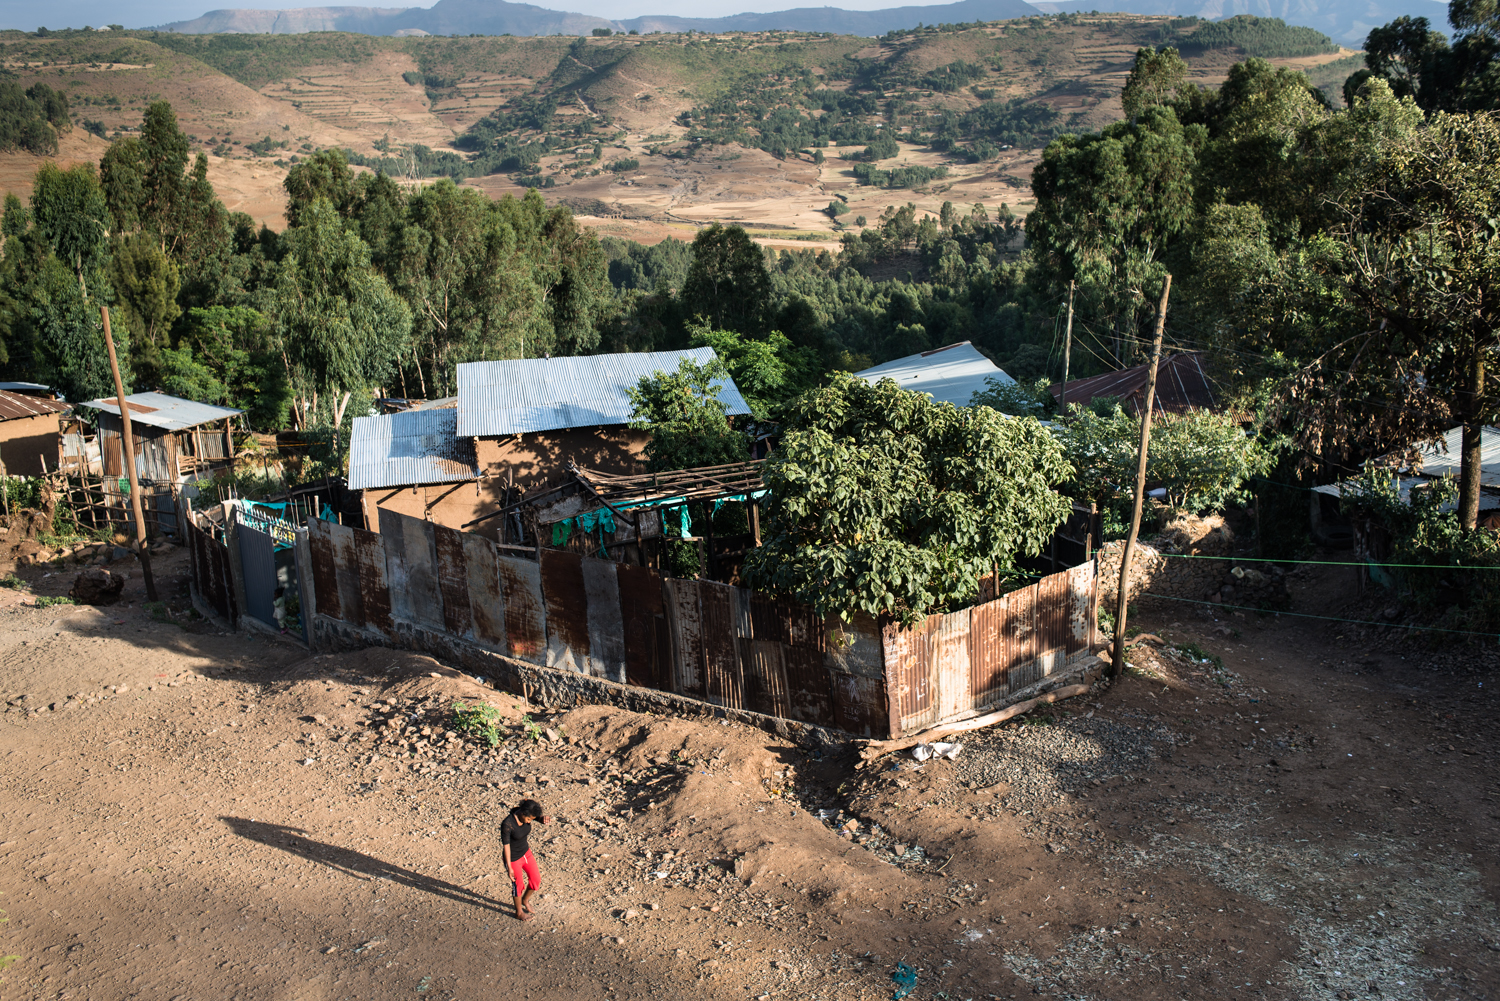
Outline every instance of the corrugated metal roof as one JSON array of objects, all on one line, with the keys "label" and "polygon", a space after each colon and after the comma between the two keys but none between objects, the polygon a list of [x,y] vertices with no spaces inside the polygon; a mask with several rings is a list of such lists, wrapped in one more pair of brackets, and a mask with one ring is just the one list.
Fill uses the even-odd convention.
[{"label": "corrugated metal roof", "polygon": [[[629,423],[633,411],[627,391],[658,371],[675,372],[684,357],[703,365],[717,357],[711,347],[690,350],[464,363],[457,367],[458,405],[457,434],[466,438]],[[715,384],[729,415],[745,415],[752,412],[731,379],[716,380]]]},{"label": "corrugated metal roof", "polygon": [[[132,422],[172,431],[182,430],[238,415],[244,411],[196,402],[154,392],[145,392],[126,396]],[[91,401],[82,405],[118,416],[120,411],[115,397]]]},{"label": "corrugated metal roof", "polygon": [[[1409,504],[1412,488],[1433,482],[1429,476],[1400,476],[1392,480],[1400,500]],[[1346,480],[1339,483],[1316,486],[1311,489],[1315,492],[1334,497],[1342,497],[1344,489],[1349,489],[1357,496],[1359,492],[1359,480]],[[1479,511],[1500,510],[1500,494],[1487,491],[1481,491],[1479,503]],[[1452,502],[1442,506],[1439,511],[1449,513],[1457,509],[1457,502]]]},{"label": "corrugated metal roof", "polygon": [[[1441,443],[1430,443],[1419,450],[1422,461],[1420,471],[1422,475],[1431,477],[1450,476],[1456,479],[1460,476],[1462,453],[1462,426],[1446,431]],[[1486,426],[1481,431],[1481,485],[1491,487],[1500,487],[1500,427]]]},{"label": "corrugated metal roof", "polygon": [[978,351],[969,340],[878,365],[854,374],[873,385],[886,377],[895,380],[902,388],[930,394],[935,400],[962,406],[969,406],[973,393],[988,390],[987,379],[994,378],[1001,386],[1014,384],[1015,380]]},{"label": "corrugated metal roof", "polygon": [[[1154,400],[1155,413],[1181,413],[1196,409],[1215,409],[1218,403],[1201,354],[1196,351],[1166,354],[1160,362]],[[1085,406],[1097,397],[1119,397],[1123,408],[1130,414],[1139,414],[1149,373],[1149,364],[1143,364],[1117,371],[1067,382],[1067,404]],[[1048,387],[1054,398],[1061,398],[1061,383]]]},{"label": "corrugated metal roof", "polygon": [[452,409],[406,411],[395,414],[355,418],[351,432],[348,483],[349,489],[366,489],[473,480],[478,475],[476,454],[472,438],[456,438],[457,411]]},{"label": "corrugated metal roof", "polygon": [[27,396],[0,390],[0,421],[65,412],[71,408],[65,402],[39,397]]}]

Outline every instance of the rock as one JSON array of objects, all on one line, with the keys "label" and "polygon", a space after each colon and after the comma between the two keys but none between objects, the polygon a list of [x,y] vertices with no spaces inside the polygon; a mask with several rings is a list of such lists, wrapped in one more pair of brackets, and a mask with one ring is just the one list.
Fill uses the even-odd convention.
[{"label": "rock", "polygon": [[112,560],[122,560],[133,556],[130,550],[117,545],[112,550],[110,555]]},{"label": "rock", "polygon": [[636,918],[640,914],[636,909],[626,909],[621,916],[626,921]]},{"label": "rock", "polygon": [[658,910],[660,906],[657,902],[652,902],[646,905],[647,909],[654,911]]},{"label": "rock", "polygon": [[99,605],[109,605],[118,601],[125,585],[124,578],[99,568],[91,568],[83,571],[77,576],[69,594],[78,604]]},{"label": "rock", "polygon": [[1057,842],[1049,842],[1046,847],[1050,853],[1062,853],[1067,850],[1065,846]]},{"label": "rock", "polygon": [[550,742],[558,742],[561,738],[561,737],[558,731],[552,728],[547,728],[544,732],[544,737]]},{"label": "rock", "polygon": [[338,946],[334,945],[330,945],[321,950],[323,955],[330,955],[338,950]]},{"label": "rock", "polygon": [[623,945],[625,942],[625,938],[621,936],[614,936],[611,940],[614,944],[619,945]]}]

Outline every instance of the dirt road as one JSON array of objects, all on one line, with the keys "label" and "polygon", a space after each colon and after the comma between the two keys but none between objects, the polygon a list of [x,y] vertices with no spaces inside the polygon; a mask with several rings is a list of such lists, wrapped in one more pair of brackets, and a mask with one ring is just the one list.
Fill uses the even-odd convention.
[{"label": "dirt road", "polygon": [[[1493,708],[1496,655],[1389,638],[1357,639],[1308,620],[1139,617],[1164,643],[1138,647],[1134,672],[1111,689],[979,735],[950,763],[889,757],[860,772],[840,746],[807,750],[710,718],[647,717],[601,706],[545,713],[419,656],[386,650],[318,657],[285,640],[228,634],[144,608],[137,575],[117,607],[33,607],[34,595],[64,593],[72,576],[23,568],[33,591],[0,590],[0,792],[0,955],[19,955],[0,983],[0,998],[154,999],[533,998],[889,998],[898,961],[916,971],[914,998],[1491,998],[1499,996]],[[498,824],[511,802],[537,798],[559,819],[535,839],[545,882],[533,923],[516,922],[499,860]],[[452,699],[486,699],[503,714],[497,748],[447,735]],[[180,611],[183,564],[179,553],[158,567]],[[1301,606],[1326,600],[1327,581],[1302,581]]]}]

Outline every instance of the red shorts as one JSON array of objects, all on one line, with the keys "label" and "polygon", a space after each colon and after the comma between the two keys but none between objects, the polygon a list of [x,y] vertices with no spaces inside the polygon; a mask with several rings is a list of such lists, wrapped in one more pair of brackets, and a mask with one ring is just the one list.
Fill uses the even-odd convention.
[{"label": "red shorts", "polygon": [[524,855],[517,859],[513,859],[511,863],[511,873],[515,886],[515,894],[518,898],[523,895],[527,888],[534,891],[540,889],[540,879],[538,867],[532,853],[529,849]]}]

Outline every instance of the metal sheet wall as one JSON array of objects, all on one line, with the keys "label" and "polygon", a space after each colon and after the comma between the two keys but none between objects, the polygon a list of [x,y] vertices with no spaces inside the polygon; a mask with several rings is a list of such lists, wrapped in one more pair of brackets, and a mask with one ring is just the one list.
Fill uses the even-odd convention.
[{"label": "metal sheet wall", "polygon": [[201,598],[232,625],[238,621],[238,609],[235,601],[231,575],[231,569],[227,547],[196,526],[189,512],[183,519],[193,581]]},{"label": "metal sheet wall", "polygon": [[879,630],[869,618],[850,625],[823,622],[807,608],[711,581],[664,579],[648,569],[559,551],[544,550],[541,563],[502,556],[491,541],[382,509],[379,535],[322,521],[308,522],[318,613],[394,640],[415,635],[408,625],[457,638],[537,664],[699,698],[714,704],[844,729],[863,736],[884,737],[888,724]]},{"label": "metal sheet wall", "polygon": [[971,608],[930,617],[906,630],[889,624],[882,634],[885,671],[889,697],[891,736],[895,736],[1004,706],[1024,690],[1063,670],[1071,656],[1093,651],[1097,616],[1095,566],[1091,562],[1045,578],[1033,584]]}]

